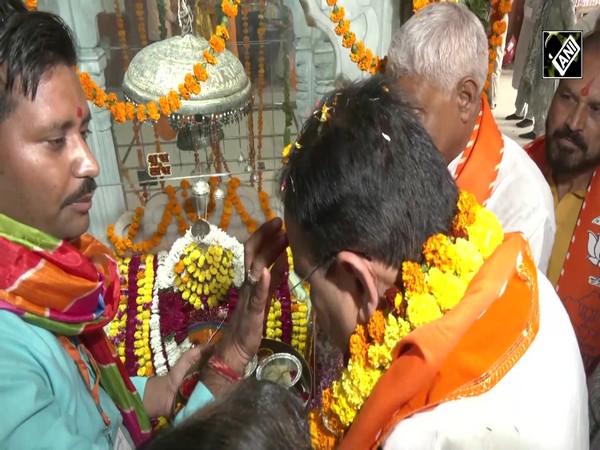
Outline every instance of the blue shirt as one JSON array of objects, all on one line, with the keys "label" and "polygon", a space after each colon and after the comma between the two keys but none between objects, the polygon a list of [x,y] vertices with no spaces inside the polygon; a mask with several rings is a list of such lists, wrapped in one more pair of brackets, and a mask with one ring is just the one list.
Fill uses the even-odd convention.
[{"label": "blue shirt", "polygon": [[[53,333],[25,322],[15,314],[0,310],[0,406],[3,412],[0,422],[0,448],[8,450],[37,449],[84,450],[111,449],[120,429],[127,440],[131,441],[127,430],[123,427],[121,414],[113,401],[102,388],[99,393],[101,407],[110,419],[110,425],[107,429],[100,413],[76,365]],[[175,419],[176,425],[214,399],[204,384],[199,383],[186,406]],[[142,398],[147,378],[133,377],[132,381]],[[94,370],[89,370],[92,385],[95,380]]]}]

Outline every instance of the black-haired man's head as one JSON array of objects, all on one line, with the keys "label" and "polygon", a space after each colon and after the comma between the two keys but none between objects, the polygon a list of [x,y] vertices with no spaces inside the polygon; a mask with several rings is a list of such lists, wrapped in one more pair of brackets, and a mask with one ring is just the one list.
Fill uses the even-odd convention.
[{"label": "black-haired man's head", "polygon": [[318,320],[340,347],[344,347],[357,323],[366,323],[383,295],[383,274],[391,268],[397,272],[404,260],[421,261],[422,244],[433,234],[447,231],[455,214],[458,190],[440,154],[431,139],[397,91],[389,87],[388,81],[378,76],[333,92],[324,99],[322,105],[308,120],[293,147],[281,177],[285,220],[296,272],[311,282],[311,293]]}]

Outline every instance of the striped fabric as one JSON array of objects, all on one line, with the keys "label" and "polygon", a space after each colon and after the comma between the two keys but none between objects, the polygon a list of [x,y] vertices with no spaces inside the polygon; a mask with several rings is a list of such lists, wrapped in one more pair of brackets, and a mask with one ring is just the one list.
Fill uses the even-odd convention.
[{"label": "striped fabric", "polygon": [[103,328],[115,315],[119,300],[119,282],[117,266],[107,247],[89,235],[84,235],[77,242],[67,243],[20,223],[0,214],[0,309],[10,311],[20,316],[24,321],[62,336],[77,336],[96,361],[100,371],[101,385],[121,411],[124,423],[137,447],[151,437],[151,424],[142,402],[114,349],[104,332]]}]

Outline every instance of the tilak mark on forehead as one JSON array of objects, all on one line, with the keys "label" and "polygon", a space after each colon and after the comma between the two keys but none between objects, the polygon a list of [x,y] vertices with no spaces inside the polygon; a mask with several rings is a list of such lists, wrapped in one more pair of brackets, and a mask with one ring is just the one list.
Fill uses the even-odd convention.
[{"label": "tilak mark on forehead", "polygon": [[78,118],[82,118],[83,114],[83,111],[81,107],[77,107],[77,116]]},{"label": "tilak mark on forehead", "polygon": [[592,77],[592,78],[587,84],[582,87],[581,91],[581,95],[584,96],[588,96],[590,88],[595,79],[595,77]]}]

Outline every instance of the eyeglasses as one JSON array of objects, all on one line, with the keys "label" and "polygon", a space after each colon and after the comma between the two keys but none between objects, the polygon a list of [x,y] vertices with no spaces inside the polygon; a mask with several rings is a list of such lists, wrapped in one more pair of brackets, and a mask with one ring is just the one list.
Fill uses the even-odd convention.
[{"label": "eyeglasses", "polygon": [[318,264],[310,271],[308,275],[303,278],[290,289],[290,292],[294,292],[298,287],[308,282],[314,273],[318,270],[326,266],[329,268],[333,263],[338,254],[343,251],[347,251],[353,253],[366,259],[372,261],[371,256],[367,253],[362,251],[347,249],[343,249],[345,250],[336,251],[331,254],[325,258],[322,262]]}]

